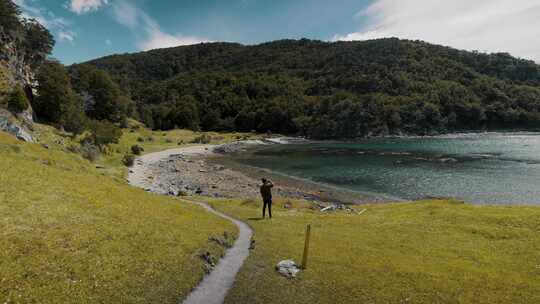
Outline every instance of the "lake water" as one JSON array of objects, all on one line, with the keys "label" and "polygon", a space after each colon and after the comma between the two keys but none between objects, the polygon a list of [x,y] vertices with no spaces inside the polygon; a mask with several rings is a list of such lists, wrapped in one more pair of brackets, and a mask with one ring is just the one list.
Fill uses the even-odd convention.
[{"label": "lake water", "polygon": [[447,136],[408,138],[384,138],[364,140],[352,143],[333,142],[304,144],[262,146],[247,152],[233,156],[234,161],[247,165],[271,170],[278,173],[361,193],[389,198],[410,200],[431,197],[451,197],[474,203],[509,204],[540,204],[540,133],[483,133],[481,134],[462,134]]}]

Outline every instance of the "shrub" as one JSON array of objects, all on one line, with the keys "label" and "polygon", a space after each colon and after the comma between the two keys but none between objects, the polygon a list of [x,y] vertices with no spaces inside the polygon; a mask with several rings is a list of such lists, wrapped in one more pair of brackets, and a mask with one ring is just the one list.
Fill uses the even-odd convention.
[{"label": "shrub", "polygon": [[201,136],[195,138],[192,142],[192,143],[207,144],[211,142],[212,141],[212,137],[211,136],[206,134],[202,134]]},{"label": "shrub", "polygon": [[139,137],[138,136],[137,141],[142,143],[143,141],[144,143],[145,139],[141,137]]},{"label": "shrub", "polygon": [[66,131],[71,132],[74,134],[82,134],[87,128],[88,124],[87,122],[88,120],[81,108],[78,108],[74,106],[65,111],[64,116],[62,117],[60,122]]},{"label": "shrub", "polygon": [[10,95],[8,101],[8,109],[13,112],[16,113],[20,113],[26,110],[29,106],[29,102],[27,98],[26,94],[23,89],[19,86],[17,86]]},{"label": "shrub", "polygon": [[126,116],[122,116],[120,123],[120,127],[124,129],[130,128],[129,127],[129,123]]},{"label": "shrub", "polygon": [[100,156],[100,152],[99,148],[94,145],[90,143],[83,143],[79,150],[82,157],[92,162],[99,160]]},{"label": "shrub", "polygon": [[90,128],[92,133],[90,137],[94,144],[100,147],[113,143],[118,143],[119,140],[122,134],[122,130],[116,126],[112,123],[107,121],[92,121],[90,124]]},{"label": "shrub", "polygon": [[134,165],[135,160],[135,156],[132,154],[125,154],[122,160],[122,162],[126,167],[130,167]]},{"label": "shrub", "polygon": [[144,150],[145,149],[138,145],[133,145],[132,147],[131,145],[131,150],[134,155],[140,155]]}]

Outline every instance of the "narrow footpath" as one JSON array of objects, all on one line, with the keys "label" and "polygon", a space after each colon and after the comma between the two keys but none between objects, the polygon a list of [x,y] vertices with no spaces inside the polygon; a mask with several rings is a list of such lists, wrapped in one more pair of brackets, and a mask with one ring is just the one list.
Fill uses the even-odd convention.
[{"label": "narrow footpath", "polygon": [[[247,224],[241,221],[237,220],[210,207],[207,203],[188,201],[188,202],[200,205],[204,209],[218,216],[233,222],[239,228],[239,235],[232,248],[228,249],[225,255],[218,263],[211,273],[207,275],[183,302],[185,304],[219,304],[223,303],[227,293],[233,285],[237,274],[243,264],[244,260],[248,257],[251,239],[253,232]],[[152,183],[149,177],[152,167],[161,161],[168,159],[171,155],[185,153],[204,153],[203,150],[196,147],[174,149],[148,154],[137,158],[134,165],[130,170],[128,177],[128,182],[133,186],[145,189],[145,190],[161,194],[167,193],[167,189],[159,189],[159,185]]]}]

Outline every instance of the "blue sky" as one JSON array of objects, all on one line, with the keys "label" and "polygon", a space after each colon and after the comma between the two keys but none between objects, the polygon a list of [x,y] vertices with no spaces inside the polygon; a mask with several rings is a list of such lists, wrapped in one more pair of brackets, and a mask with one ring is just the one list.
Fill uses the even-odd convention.
[{"label": "blue sky", "polygon": [[212,41],[225,41],[252,44],[284,38],[310,38],[330,41],[339,40],[360,40],[384,37],[419,39],[464,49],[493,52],[498,51],[510,52],[514,55],[540,61],[540,41],[537,37],[540,26],[540,3],[536,0],[452,0],[333,0],[107,0],[13,0],[22,7],[26,16],[37,18],[52,31],[57,41],[53,56],[68,64],[116,53],[134,52],[143,50]]}]

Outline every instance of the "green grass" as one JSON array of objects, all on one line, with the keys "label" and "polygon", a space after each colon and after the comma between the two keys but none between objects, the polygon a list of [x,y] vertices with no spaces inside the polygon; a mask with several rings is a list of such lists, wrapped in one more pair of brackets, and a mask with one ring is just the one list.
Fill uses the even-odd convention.
[{"label": "green grass", "polygon": [[[100,169],[68,150],[79,141],[51,127],[36,125],[39,142],[50,146],[47,150],[38,145],[21,143],[0,132],[0,295],[0,303],[173,303],[187,295],[203,276],[203,265],[197,254],[208,249],[218,256],[224,251],[207,240],[209,236],[228,232],[236,235],[236,227],[196,207],[170,198],[152,195],[128,186],[122,178],[125,170],[119,159],[135,144],[141,145],[147,153],[187,145],[201,133],[182,130],[155,132],[141,127],[126,129],[119,143],[110,146],[98,164],[105,167]],[[368,211],[360,215],[340,213],[325,214],[309,209],[306,202],[294,202],[292,209],[282,209],[282,201],[274,203],[274,220],[259,221],[260,205],[254,200],[212,200],[216,208],[248,222],[255,230],[256,247],[246,261],[226,302],[235,303],[540,303],[540,208],[524,206],[476,206],[453,201],[427,201],[412,203],[365,205]],[[300,263],[306,224],[313,225],[308,269],[292,281],[279,276],[273,267],[281,260],[291,258]],[[242,138],[247,135],[211,133],[213,144]]]},{"label": "green grass", "polygon": [[0,303],[175,303],[187,295],[203,276],[204,266],[198,254],[208,250],[219,256],[224,251],[209,241],[209,236],[222,234],[225,230],[236,236],[236,228],[229,222],[218,218],[193,205],[170,198],[148,194],[107,176],[76,154],[60,151],[53,147],[46,149],[39,145],[22,143],[0,131]]},{"label": "green grass", "polygon": [[[249,133],[228,133],[206,132],[196,132],[188,130],[154,131],[146,128],[134,120],[129,121],[130,128],[123,129],[123,134],[118,143],[109,145],[99,159],[95,164],[102,167],[101,172],[116,178],[121,179],[126,175],[127,171],[122,162],[123,155],[131,153],[131,146],[136,145],[142,146],[144,150],[143,154],[151,153],[168,149],[179,148],[193,145],[192,141],[203,134],[211,137],[211,144],[220,144],[242,139],[250,138],[251,139],[261,137],[257,135]],[[52,148],[64,151],[69,153],[71,147],[80,147],[80,142],[84,135],[73,138],[67,133],[58,130],[50,126],[39,124],[34,125],[35,130],[34,134],[40,144],[45,144]]]},{"label": "green grass", "polygon": [[[521,206],[476,206],[450,201],[427,201],[412,203],[370,205],[358,207],[369,209],[360,216],[342,213],[327,214],[307,209],[305,204],[297,202],[292,210],[283,209],[281,202],[274,205],[274,219],[261,221],[253,219],[260,216],[260,205],[251,201],[215,201],[211,203],[217,208],[246,221],[254,228],[256,245],[239,274],[235,286],[226,299],[226,303],[491,303],[540,303],[540,208]],[[302,255],[305,229],[307,224],[313,225],[308,269],[296,279],[290,280],[279,276],[273,267],[281,260],[291,258],[300,263]]]}]

